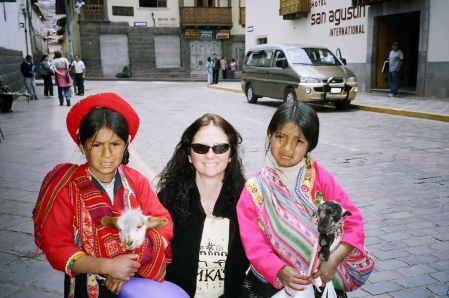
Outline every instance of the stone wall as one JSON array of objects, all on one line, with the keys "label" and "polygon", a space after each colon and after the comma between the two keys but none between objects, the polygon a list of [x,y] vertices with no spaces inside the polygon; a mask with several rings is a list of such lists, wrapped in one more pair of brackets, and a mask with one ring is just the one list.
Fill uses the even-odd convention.
[{"label": "stone wall", "polygon": [[426,68],[426,72],[424,85],[425,95],[426,97],[449,98],[449,62],[427,62]]},{"label": "stone wall", "polygon": [[[153,79],[162,78],[190,78],[190,56],[189,39],[184,39],[181,28],[157,27],[132,27],[126,22],[112,22],[106,21],[100,22],[84,21],[80,21],[80,37],[83,61],[85,62],[89,77],[103,77],[101,64],[100,41],[100,34],[127,34],[128,38],[128,50],[130,63],[129,67],[133,78],[149,78]],[[156,68],[154,38],[156,35],[180,35],[181,68]],[[245,35],[233,36],[227,40],[223,40],[223,54],[232,58],[232,44],[236,42],[245,42]]]},{"label": "stone wall", "polygon": [[20,67],[22,62],[24,61],[24,57],[22,51],[12,50],[0,47],[0,75],[4,79],[3,84],[7,85],[10,90],[13,91],[24,92],[25,88],[23,77],[20,71]]},{"label": "stone wall", "polygon": [[189,50],[188,41],[181,39],[181,68],[168,68],[160,69],[156,68],[154,45],[154,35],[181,35],[180,28],[166,28],[144,27],[130,27],[127,22],[98,22],[80,21],[80,28],[81,46],[83,55],[83,59],[89,69],[89,76],[94,77],[102,77],[100,46],[100,34],[128,34],[128,50],[132,77],[136,78],[186,78],[190,77],[189,68]]}]

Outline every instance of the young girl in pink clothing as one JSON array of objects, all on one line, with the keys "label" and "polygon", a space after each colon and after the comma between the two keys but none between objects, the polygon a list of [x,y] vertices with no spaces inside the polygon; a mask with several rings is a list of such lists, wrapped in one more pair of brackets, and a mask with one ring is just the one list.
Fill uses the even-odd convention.
[{"label": "young girl in pink clothing", "polygon": [[[354,291],[364,283],[374,268],[374,261],[364,247],[364,222],[360,212],[331,174],[309,157],[309,153],[317,146],[319,134],[319,120],[317,114],[309,105],[302,103],[285,103],[279,107],[272,118],[267,130],[268,144],[268,165],[259,173],[246,183],[237,207],[238,220],[241,227],[240,233],[246,254],[252,266],[248,273],[240,297],[270,297],[283,288],[288,295],[293,296],[294,291],[302,291],[316,278],[320,277],[322,282],[332,282],[339,298],[347,297],[346,292]],[[319,203],[331,200],[338,202],[347,210],[351,212],[352,216],[344,217],[339,234],[340,243],[332,252],[328,261],[319,261],[314,251],[319,238],[316,213]],[[321,297],[321,293],[314,287],[316,297]],[[324,284],[318,286],[322,288]]]},{"label": "young girl in pink clothing", "polygon": [[235,79],[236,63],[234,58],[232,58],[230,63],[231,79]]}]

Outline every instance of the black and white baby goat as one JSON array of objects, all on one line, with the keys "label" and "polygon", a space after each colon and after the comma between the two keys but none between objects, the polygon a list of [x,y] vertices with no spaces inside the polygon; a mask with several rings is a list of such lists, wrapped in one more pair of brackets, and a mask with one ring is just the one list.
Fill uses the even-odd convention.
[{"label": "black and white baby goat", "polygon": [[318,254],[319,259],[323,261],[327,261],[331,253],[330,248],[335,238],[335,233],[342,223],[341,224],[341,219],[345,216],[349,216],[353,214],[349,211],[345,210],[340,204],[334,201],[327,201],[320,204],[317,213],[318,221],[319,243],[321,248]]}]

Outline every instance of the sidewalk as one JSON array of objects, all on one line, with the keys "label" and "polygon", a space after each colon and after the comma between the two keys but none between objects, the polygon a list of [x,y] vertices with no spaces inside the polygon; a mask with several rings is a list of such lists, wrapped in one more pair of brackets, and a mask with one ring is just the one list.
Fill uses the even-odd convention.
[{"label": "sidewalk", "polygon": [[[378,92],[376,93],[369,93],[359,92],[355,100],[352,101],[350,108],[360,110],[382,113],[397,115],[441,121],[449,122],[449,99],[444,99],[426,98],[403,94],[400,93],[398,97],[392,98],[386,97],[386,94]],[[208,85],[209,88],[238,93],[243,93],[240,82],[219,82],[219,85]]]}]

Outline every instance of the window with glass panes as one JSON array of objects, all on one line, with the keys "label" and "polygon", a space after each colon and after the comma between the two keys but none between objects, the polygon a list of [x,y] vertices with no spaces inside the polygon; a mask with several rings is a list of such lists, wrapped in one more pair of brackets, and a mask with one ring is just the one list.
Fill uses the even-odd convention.
[{"label": "window with glass panes", "polygon": [[139,0],[139,7],[167,7],[167,1],[165,0]]}]

